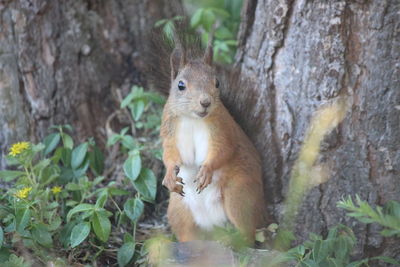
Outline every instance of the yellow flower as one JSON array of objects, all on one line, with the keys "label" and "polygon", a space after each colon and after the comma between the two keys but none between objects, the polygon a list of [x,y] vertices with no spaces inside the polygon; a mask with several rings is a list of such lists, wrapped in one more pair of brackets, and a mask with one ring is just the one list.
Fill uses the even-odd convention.
[{"label": "yellow flower", "polygon": [[51,190],[53,194],[57,194],[61,192],[62,191],[62,187],[58,186],[53,186]]},{"label": "yellow flower", "polygon": [[19,199],[24,199],[28,197],[29,193],[32,189],[32,187],[26,187],[24,188],[19,190],[13,195],[16,197],[21,198]]},{"label": "yellow flower", "polygon": [[9,155],[14,156],[14,157],[20,154],[29,148],[30,144],[29,142],[19,142],[12,145],[9,151]]}]

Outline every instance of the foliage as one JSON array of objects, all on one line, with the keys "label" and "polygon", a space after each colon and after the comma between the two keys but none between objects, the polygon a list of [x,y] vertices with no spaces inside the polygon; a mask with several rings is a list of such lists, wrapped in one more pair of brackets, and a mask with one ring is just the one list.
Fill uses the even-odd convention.
[{"label": "foliage", "polygon": [[[127,134],[129,129],[123,129],[120,134],[115,134],[108,140],[109,145],[121,144],[121,151],[127,158],[123,166],[126,177],[123,184],[108,180],[102,176],[105,171],[104,155],[93,139],[76,145],[71,136],[72,128],[68,125],[50,127],[52,131],[39,145],[26,142],[17,143],[11,148],[7,159],[9,166],[14,169],[0,171],[0,179],[10,182],[11,188],[1,189],[0,204],[0,265],[6,263],[10,266],[30,266],[28,262],[14,254],[19,246],[31,250],[40,262],[49,262],[57,256],[66,257],[62,252],[78,256],[87,249],[95,252],[82,261],[93,262],[104,252],[108,252],[114,250],[110,246],[110,236],[119,234],[124,241],[117,253],[119,266],[125,266],[133,259],[136,247],[141,252],[135,237],[137,223],[144,211],[145,202],[155,203],[157,180],[153,172],[144,166],[141,150],[149,147]],[[154,117],[159,110],[152,107],[164,103],[163,98],[156,94],[144,91],[141,87],[135,87],[120,105],[129,109],[136,128],[152,135],[158,135],[159,120]],[[158,144],[151,144],[153,152],[145,157],[159,155],[160,149],[154,149]],[[135,197],[129,197],[129,185],[136,191]],[[131,234],[127,232],[129,223],[133,226]],[[126,228],[121,232],[121,224]],[[143,116],[149,111],[149,115]]]},{"label": "foliage", "polygon": [[334,267],[339,266],[355,267],[364,265],[372,261],[377,260],[394,264],[400,264],[392,258],[381,256],[359,260],[360,261],[351,261],[351,255],[356,243],[356,239],[351,229],[343,225],[339,225],[329,229],[328,236],[324,239],[319,235],[311,234],[309,240],[304,243],[293,248],[273,260],[273,264],[290,261],[296,262],[296,266],[306,267],[309,266],[330,266]]},{"label": "foliage", "polygon": [[368,224],[373,223],[377,223],[384,227],[384,228],[381,232],[382,235],[387,237],[390,236],[400,236],[400,203],[395,201],[389,201],[382,207],[378,206],[374,209],[365,201],[361,200],[357,194],[356,197],[356,204],[354,204],[352,199],[350,196],[346,199],[341,200],[337,204],[338,207],[344,209],[348,211],[347,216],[353,217],[362,222]]},{"label": "foliage", "polygon": [[[231,64],[236,51],[237,44],[236,37],[238,31],[240,20],[240,13],[242,5],[242,0],[193,1],[189,0],[185,0],[185,4],[190,15],[190,25],[191,29],[200,34],[203,46],[205,47],[208,41],[209,35],[215,26],[214,43],[213,41],[214,51],[214,60],[220,63],[227,64]],[[184,19],[182,16],[176,16],[170,19],[163,19],[156,22],[154,27],[162,27],[164,33],[168,39],[172,39],[175,23]]]}]

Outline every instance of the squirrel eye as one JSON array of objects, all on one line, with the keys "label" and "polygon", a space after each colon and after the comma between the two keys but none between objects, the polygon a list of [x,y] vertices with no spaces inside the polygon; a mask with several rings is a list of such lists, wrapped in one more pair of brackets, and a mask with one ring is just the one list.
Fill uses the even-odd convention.
[{"label": "squirrel eye", "polygon": [[216,79],[216,82],[215,87],[218,88],[219,88],[219,86],[220,84],[218,79]]},{"label": "squirrel eye", "polygon": [[186,89],[185,83],[183,81],[179,81],[178,84],[178,88],[181,92],[182,91]]}]

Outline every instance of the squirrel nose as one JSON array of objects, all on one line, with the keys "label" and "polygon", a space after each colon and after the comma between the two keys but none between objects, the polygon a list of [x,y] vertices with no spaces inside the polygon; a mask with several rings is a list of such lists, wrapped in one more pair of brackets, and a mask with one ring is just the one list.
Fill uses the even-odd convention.
[{"label": "squirrel nose", "polygon": [[200,104],[205,108],[209,107],[211,105],[211,101],[208,99],[202,99],[204,100],[200,100]]}]

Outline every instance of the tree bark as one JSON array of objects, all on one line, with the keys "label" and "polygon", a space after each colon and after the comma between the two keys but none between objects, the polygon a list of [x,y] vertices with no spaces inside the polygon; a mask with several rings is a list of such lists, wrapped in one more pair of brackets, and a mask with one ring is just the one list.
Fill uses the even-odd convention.
[{"label": "tree bark", "polygon": [[89,0],[67,1],[25,0],[9,1],[0,2],[0,49],[0,122],[1,126],[0,137],[0,170],[5,166],[4,156],[9,145],[17,141],[28,140],[35,141],[40,140],[46,135],[48,127],[55,124],[73,124],[79,139],[95,136],[98,140],[104,139],[104,125],[107,118],[116,107],[112,97],[113,89],[142,82],[140,72],[141,53],[146,45],[144,37],[158,19],[167,18],[182,12],[182,5],[179,0],[167,1],[156,0],[104,1]]},{"label": "tree bark", "polygon": [[254,141],[262,156],[265,186],[269,210],[277,221],[282,217],[282,202],[286,197],[288,182],[312,116],[317,109],[342,97],[352,104],[345,118],[334,131],[325,138],[322,144],[318,162],[325,162],[329,167],[329,180],[311,190],[306,196],[296,220],[296,233],[300,240],[305,240],[310,232],[325,234],[328,228],[338,223],[348,224],[354,230],[358,239],[357,256],[386,255],[400,258],[400,243],[380,237],[377,226],[358,223],[345,216],[345,212],[336,207],[336,202],[345,196],[357,194],[373,205],[381,205],[390,200],[400,200],[400,44],[400,2],[396,0],[361,1],[249,0],[244,3],[236,64],[240,71],[242,80],[251,80],[252,88],[231,88],[223,94],[230,109]]}]

